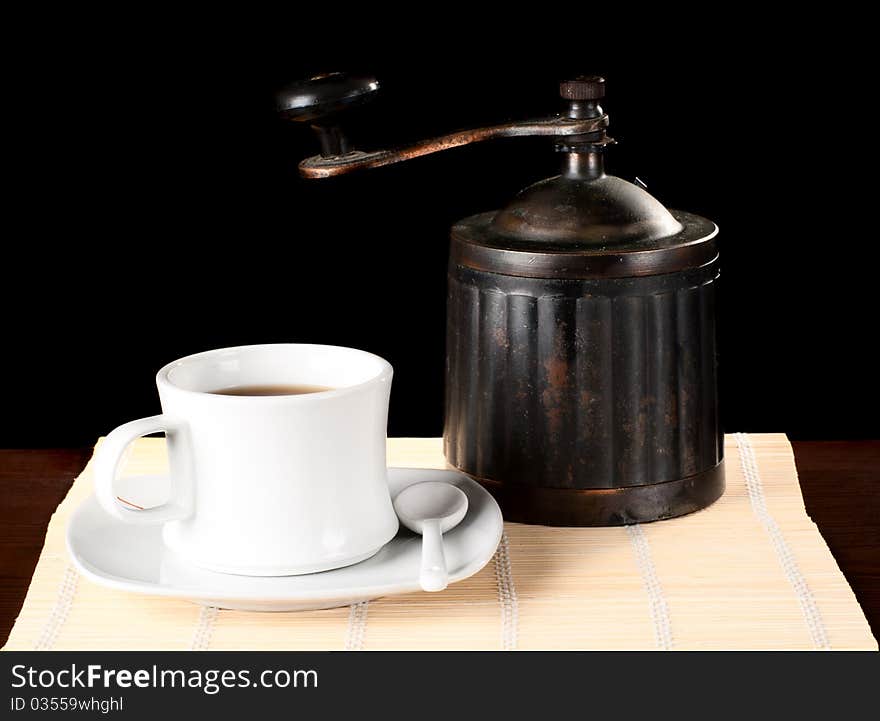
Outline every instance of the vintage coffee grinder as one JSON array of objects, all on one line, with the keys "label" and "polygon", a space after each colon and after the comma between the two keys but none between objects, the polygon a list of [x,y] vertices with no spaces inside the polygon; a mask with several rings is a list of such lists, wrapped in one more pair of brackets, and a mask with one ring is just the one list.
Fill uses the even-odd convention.
[{"label": "vintage coffee grinder", "polygon": [[487,139],[536,135],[552,137],[563,161],[561,174],[525,188],[503,209],[467,217],[452,227],[448,293],[444,450],[449,463],[477,479],[497,497],[508,520],[551,525],[619,525],[669,518],[704,508],[724,492],[723,447],[718,415],[714,308],[718,273],[717,226],[706,218],[667,209],[641,187],[605,173],[608,118],[600,105],[606,85],[601,77],[584,77],[561,83],[559,91],[567,106],[561,115],[463,131],[397,149],[363,152],[351,148],[338,123],[342,111],[371,97],[379,87],[374,78],[330,74],[292,85],[279,95],[280,110],[287,119],[311,122],[321,141],[321,154],[299,163],[304,177],[322,178],[393,163]]}]

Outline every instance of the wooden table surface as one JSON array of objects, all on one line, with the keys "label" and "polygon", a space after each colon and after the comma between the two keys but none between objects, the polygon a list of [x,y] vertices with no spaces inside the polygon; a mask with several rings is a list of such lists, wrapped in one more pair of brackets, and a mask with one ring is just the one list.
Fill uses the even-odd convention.
[{"label": "wooden table surface", "polygon": [[[797,441],[792,444],[807,510],[821,532],[862,607],[875,637],[880,639],[880,441]],[[0,644],[5,643],[23,601],[40,552],[50,517],[91,455],[91,449],[0,450]]]}]

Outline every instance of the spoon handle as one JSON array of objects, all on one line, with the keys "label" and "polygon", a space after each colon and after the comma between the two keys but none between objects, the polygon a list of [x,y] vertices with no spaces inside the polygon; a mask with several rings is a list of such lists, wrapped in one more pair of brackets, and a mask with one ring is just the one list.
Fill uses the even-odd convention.
[{"label": "spoon handle", "polygon": [[443,547],[442,535],[439,520],[429,520],[423,522],[422,535],[423,536],[420,581],[421,586],[424,591],[432,592],[444,590],[448,584],[448,576]]}]

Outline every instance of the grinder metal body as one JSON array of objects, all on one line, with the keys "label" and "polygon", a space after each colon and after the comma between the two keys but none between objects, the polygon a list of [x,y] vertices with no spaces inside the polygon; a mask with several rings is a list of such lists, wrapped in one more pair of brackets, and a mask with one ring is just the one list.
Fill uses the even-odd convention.
[{"label": "grinder metal body", "polygon": [[279,96],[281,113],[292,120],[310,120],[321,138],[322,155],[302,161],[299,171],[307,177],[327,177],[359,168],[374,167],[489,138],[530,135],[552,136],[564,162],[561,174],[527,187],[503,209],[466,218],[452,227],[448,285],[444,449],[448,462],[478,480],[497,497],[507,520],[554,525],[618,525],[677,517],[713,503],[724,491],[723,448],[717,401],[715,308],[718,255],[715,223],[690,213],[668,210],[640,186],[604,173],[608,118],[599,103],[604,94],[604,80],[592,76],[560,84],[567,111],[557,116],[459,132],[396,150],[364,153],[350,149],[339,126],[340,111],[369,97],[378,86],[374,79],[332,75],[293,85]]}]

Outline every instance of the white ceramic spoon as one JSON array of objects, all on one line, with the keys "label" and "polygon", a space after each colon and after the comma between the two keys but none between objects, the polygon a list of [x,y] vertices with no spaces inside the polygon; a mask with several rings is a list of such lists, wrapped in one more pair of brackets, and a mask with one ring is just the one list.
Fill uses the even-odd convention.
[{"label": "white ceramic spoon", "polygon": [[454,485],[442,482],[430,481],[410,485],[398,494],[392,503],[401,523],[412,531],[423,536],[420,578],[420,583],[423,590],[431,592],[444,590],[449,584],[443,546],[442,534],[450,530],[460,523],[466,514],[468,506],[468,499],[464,492]]}]

